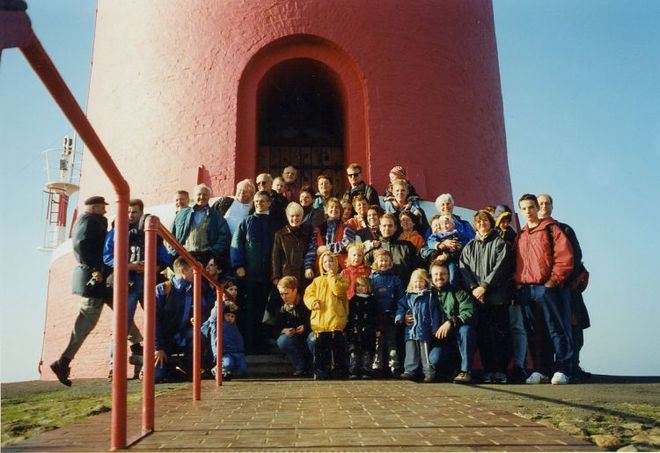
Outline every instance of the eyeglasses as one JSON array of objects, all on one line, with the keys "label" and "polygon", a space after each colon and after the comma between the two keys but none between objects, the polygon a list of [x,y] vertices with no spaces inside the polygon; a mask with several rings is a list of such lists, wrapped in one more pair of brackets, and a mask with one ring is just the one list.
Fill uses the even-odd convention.
[{"label": "eyeglasses", "polygon": [[356,172],[358,173],[347,174],[348,177],[351,178],[356,177],[360,175],[360,172]]}]

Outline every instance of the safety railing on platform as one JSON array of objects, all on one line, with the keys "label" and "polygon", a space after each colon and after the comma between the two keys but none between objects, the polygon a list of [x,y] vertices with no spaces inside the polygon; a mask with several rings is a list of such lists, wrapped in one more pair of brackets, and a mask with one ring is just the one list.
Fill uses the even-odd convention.
[{"label": "safety railing on platform", "polygon": [[[125,345],[127,334],[128,258],[128,203],[130,196],[130,188],[55,66],[32,29],[25,2],[15,0],[11,2],[0,3],[0,52],[6,49],[19,48],[22,53],[85,144],[88,149],[112,184],[117,196],[117,213],[115,221],[115,237],[114,252],[115,262],[113,286],[113,336],[114,348],[112,402],[111,433],[110,449],[114,450],[127,448],[127,380],[123,377],[127,376],[127,351]],[[154,272],[145,272],[145,311],[149,306],[149,312],[145,319],[148,339],[145,344],[144,357],[154,358],[155,312],[155,234],[159,234],[192,265],[194,274],[194,316],[195,320],[193,378],[193,400],[201,399],[201,339],[200,334],[201,312],[201,276],[212,280],[202,267],[176,240],[160,223],[154,216],[151,220],[149,260],[145,265]],[[154,430],[154,390],[153,367],[146,365],[143,386],[143,435]],[[221,314],[218,318],[219,324],[219,351],[221,351]],[[217,383],[222,384],[221,367],[218,364]]]}]

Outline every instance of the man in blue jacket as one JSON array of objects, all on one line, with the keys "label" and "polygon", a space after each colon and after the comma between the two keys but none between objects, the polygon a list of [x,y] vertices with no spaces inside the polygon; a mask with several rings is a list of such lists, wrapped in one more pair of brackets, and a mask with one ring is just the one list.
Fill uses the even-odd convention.
[{"label": "man in blue jacket", "polygon": [[[128,281],[127,313],[129,338],[131,354],[129,358],[129,363],[135,366],[133,378],[138,378],[142,365],[142,353],[143,349],[140,343],[142,338],[133,320],[138,301],[142,304],[142,297],[144,290],[144,259],[145,255],[144,212],[144,205],[141,199],[130,199],[128,210],[128,243],[129,248]],[[114,268],[114,245],[115,231],[114,227],[106,234],[103,255],[104,264],[109,268]],[[157,247],[157,260],[159,265],[166,266],[170,264],[170,258],[163,243],[159,239]],[[112,343],[111,352],[109,378],[112,378]]]},{"label": "man in blue jacket", "polygon": [[[175,274],[169,280],[156,286],[156,315],[155,338],[155,382],[161,382],[167,378],[180,377],[176,373],[177,369],[189,374],[192,368],[193,328],[191,322],[193,314],[193,294],[192,290],[193,270],[183,257],[179,257],[174,262],[173,266]],[[181,360],[174,360],[174,355],[182,355]]]},{"label": "man in blue jacket", "polygon": [[265,327],[262,322],[269,294],[272,290],[271,277],[271,257],[274,235],[277,228],[275,221],[269,214],[271,203],[270,193],[266,191],[258,191],[254,197],[255,213],[247,217],[240,223],[233,236],[231,246],[231,263],[237,277],[239,285],[239,305],[243,310],[244,315],[240,326],[245,339],[248,353],[268,353],[268,336],[264,331]]}]

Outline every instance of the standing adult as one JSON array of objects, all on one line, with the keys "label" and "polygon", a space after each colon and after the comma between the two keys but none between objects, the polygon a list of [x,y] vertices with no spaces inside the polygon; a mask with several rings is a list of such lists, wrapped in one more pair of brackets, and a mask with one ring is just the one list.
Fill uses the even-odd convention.
[{"label": "standing adult", "polygon": [[188,191],[184,190],[177,190],[175,194],[175,212],[178,213],[180,209],[184,208],[189,206],[190,202],[190,196]]},{"label": "standing adult", "polygon": [[287,207],[286,212],[288,220],[288,225],[276,232],[274,237],[271,257],[272,263],[271,268],[273,284],[277,285],[280,279],[286,276],[292,276],[296,278],[296,288],[300,287],[303,292],[308,283],[314,276],[314,271],[310,268],[305,270],[304,261],[304,257],[307,252],[312,232],[311,228],[303,224],[303,208],[297,203],[292,202]]},{"label": "standing adult", "polygon": [[[129,333],[138,329],[133,322],[138,302],[142,303],[144,288],[144,258],[145,254],[144,213],[144,205],[141,199],[130,199],[128,209],[128,283],[127,313],[129,338],[134,336]],[[106,235],[104,244],[103,257],[104,264],[110,269],[114,269],[114,246],[115,230],[114,225]],[[130,345],[131,354],[128,362],[134,366],[134,378],[138,378],[142,365],[142,354],[143,350],[142,345],[138,342]],[[170,258],[162,241],[157,241],[157,263],[164,268],[170,264]],[[112,377],[112,343],[111,346],[111,355],[109,377]]]},{"label": "standing adult", "polygon": [[[591,374],[581,369],[579,362],[580,351],[584,343],[584,329],[590,328],[590,318],[582,294],[586,286],[588,274],[582,260],[582,251],[575,232],[572,227],[564,223],[558,222],[560,227],[570,242],[573,250],[574,268],[562,290],[562,294],[564,301],[564,320],[567,331],[571,333],[573,349],[572,371],[574,380],[582,380],[590,378]],[[539,219],[551,218],[554,206],[552,197],[548,194],[541,194],[537,196],[539,204]]]},{"label": "standing adult", "polygon": [[286,197],[273,189],[273,177],[267,173],[260,173],[256,179],[256,185],[257,191],[266,191],[270,193],[271,199],[271,206],[269,211],[272,219],[273,219],[278,227],[282,227],[287,224],[285,212],[285,209],[288,204]]},{"label": "standing adult", "polygon": [[370,206],[371,204],[380,205],[378,194],[374,188],[363,180],[362,167],[356,163],[351,163],[347,168],[346,172],[349,184],[349,187],[344,194],[343,198],[347,198],[352,202],[353,198],[358,194],[362,194],[367,200]]},{"label": "standing adult", "polygon": [[370,205],[367,210],[366,218],[368,226],[357,231],[357,235],[361,242],[365,244],[365,251],[369,250],[374,246],[379,245],[376,243],[380,238],[380,232],[379,228],[380,222],[380,217],[383,213],[382,208],[378,205]]},{"label": "standing adult", "polygon": [[477,302],[477,338],[484,371],[484,383],[507,383],[507,370],[510,357],[509,308],[512,296],[513,254],[509,245],[494,231],[495,221],[487,211],[481,210],[475,214],[473,219],[476,237],[465,246],[460,255],[460,271],[465,285]]},{"label": "standing adult", "polygon": [[[311,187],[306,185],[301,188],[299,198],[300,204],[303,209],[303,224],[306,225],[312,229],[318,227],[325,220],[323,206],[317,209],[314,205],[314,200]],[[287,213],[287,221],[289,220]]]},{"label": "standing adult", "polygon": [[298,171],[294,166],[290,165],[283,169],[282,176],[284,180],[284,192],[286,199],[290,202],[294,201],[298,201],[299,197],[300,186],[298,182]]},{"label": "standing adult", "polygon": [[271,201],[269,192],[261,191],[255,194],[254,199],[255,213],[247,217],[240,223],[233,236],[231,244],[231,263],[236,275],[239,279],[239,297],[241,301],[238,305],[245,308],[242,324],[246,347],[247,353],[268,353],[267,335],[263,334],[264,330],[262,321],[271,288],[271,253],[276,226],[269,214]]},{"label": "standing adult", "polygon": [[386,213],[381,216],[379,225],[381,237],[378,242],[377,246],[372,247],[365,255],[365,262],[371,266],[374,261],[374,255],[375,251],[380,249],[387,250],[391,254],[393,262],[393,271],[401,280],[404,286],[406,286],[412,272],[419,264],[417,250],[413,244],[408,241],[396,239],[396,220],[393,214]]},{"label": "standing adult", "polygon": [[[526,382],[531,385],[548,382],[550,372],[554,372],[550,381],[553,384],[567,384],[572,370],[572,346],[563,321],[562,297],[559,290],[566,282],[573,269],[573,252],[569,241],[556,221],[551,218],[540,219],[538,215],[539,207],[537,199],[533,194],[524,194],[520,199],[518,205],[526,220],[526,224],[516,239],[515,247],[516,255],[516,267],[513,280],[519,288],[518,298],[521,304],[525,306],[527,316],[530,321],[528,336],[535,369]],[[551,345],[547,344],[546,338],[550,339]]]},{"label": "standing adult", "polygon": [[73,278],[73,294],[81,296],[80,308],[67,346],[59,359],[50,364],[50,368],[61,383],[69,387],[73,384],[69,378],[71,362],[87,337],[96,325],[101,314],[104,303],[112,297],[106,285],[107,269],[103,261],[103,247],[108,224],[105,216],[107,204],[102,196],[93,196],[85,200],[85,206],[83,214],[79,217],[74,225],[72,233],[72,241],[74,256],[79,264],[74,271]]},{"label": "standing adult", "polygon": [[453,213],[455,202],[452,195],[448,193],[439,195],[434,203],[440,215],[449,215],[453,217],[455,225],[455,227],[459,234],[459,240],[462,246],[465,246],[469,241],[475,237],[475,232],[469,222],[462,219],[457,215]]},{"label": "standing adult", "polygon": [[239,223],[249,215],[254,210],[252,202],[256,190],[255,186],[250,179],[245,179],[236,184],[236,191],[234,196],[221,197],[213,203],[212,207],[217,210],[226,220],[232,236]]},{"label": "standing adult", "polygon": [[317,187],[318,191],[315,195],[314,204],[314,208],[318,208],[323,209],[325,203],[329,198],[335,197],[333,185],[333,181],[331,176],[322,173],[317,176]]},{"label": "standing adult", "polygon": [[324,252],[328,251],[336,255],[342,268],[344,267],[346,256],[346,247],[355,240],[355,231],[348,227],[345,227],[341,220],[342,209],[340,201],[335,198],[332,198],[325,203],[325,211],[326,221],[314,230],[305,260],[305,269],[314,269],[316,257],[320,257]]},{"label": "standing adult", "polygon": [[423,235],[429,227],[427,218],[424,212],[420,207],[418,199],[410,199],[408,196],[408,183],[402,179],[398,179],[393,182],[391,191],[392,196],[389,200],[385,202],[384,207],[385,211],[394,214],[397,219],[398,226],[398,217],[401,212],[408,211],[414,215],[415,223],[415,230]]},{"label": "standing adult", "polygon": [[[199,261],[205,266],[212,257],[216,259],[216,263],[223,269],[229,269],[229,250],[231,239],[231,234],[227,222],[216,209],[212,209],[209,205],[209,201],[211,194],[211,190],[206,184],[198,184],[193,190],[195,205],[191,207],[182,208],[177,214],[173,222],[171,231],[179,243]],[[170,254],[176,255],[175,251],[171,249]]]}]

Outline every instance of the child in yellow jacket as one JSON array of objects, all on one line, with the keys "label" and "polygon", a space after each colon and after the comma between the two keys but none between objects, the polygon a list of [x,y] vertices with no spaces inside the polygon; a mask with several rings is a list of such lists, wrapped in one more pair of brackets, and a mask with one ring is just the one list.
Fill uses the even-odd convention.
[{"label": "child in yellow jacket", "polygon": [[320,276],[314,279],[307,288],[304,295],[304,303],[311,310],[310,324],[315,337],[314,359],[315,379],[328,379],[332,375],[337,378],[345,377],[346,372],[346,346],[343,331],[348,321],[348,302],[346,294],[349,285],[347,280],[339,274],[339,264],[336,256],[329,252],[324,252],[319,259]]}]

